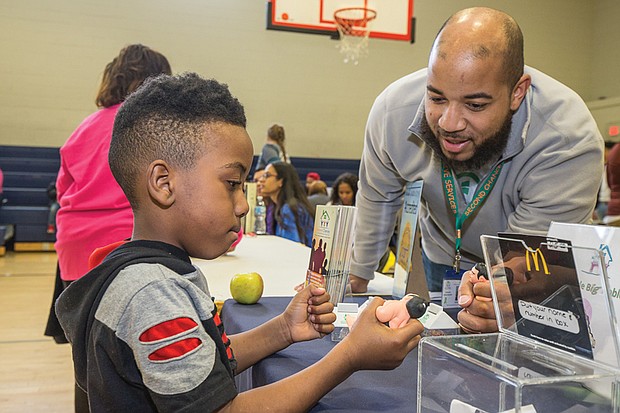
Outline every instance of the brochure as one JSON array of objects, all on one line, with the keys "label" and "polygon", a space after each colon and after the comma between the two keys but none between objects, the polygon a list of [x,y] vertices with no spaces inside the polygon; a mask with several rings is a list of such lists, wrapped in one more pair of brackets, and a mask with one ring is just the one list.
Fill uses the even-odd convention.
[{"label": "brochure", "polygon": [[418,180],[407,184],[405,189],[404,200],[399,229],[398,244],[396,261],[394,269],[394,280],[392,296],[398,299],[402,298],[406,293],[409,276],[412,270],[412,257],[414,253],[417,229],[418,215],[422,193],[423,185],[423,180]]},{"label": "brochure", "polygon": [[335,304],[343,300],[348,282],[354,232],[354,222],[357,209],[351,206],[333,205],[329,206],[323,205],[318,205],[316,210],[310,260],[306,276],[306,285],[311,284],[325,287],[330,296],[330,301]]}]

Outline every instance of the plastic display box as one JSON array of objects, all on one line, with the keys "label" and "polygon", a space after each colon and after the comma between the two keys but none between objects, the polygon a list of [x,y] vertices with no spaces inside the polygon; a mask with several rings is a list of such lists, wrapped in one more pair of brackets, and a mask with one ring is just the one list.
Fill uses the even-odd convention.
[{"label": "plastic display box", "polygon": [[[499,329],[499,333],[428,337],[421,339],[418,351],[417,411],[460,413],[508,412],[571,413],[618,412],[620,408],[620,371],[618,367],[618,329],[610,298],[603,254],[598,250],[544,242],[533,247],[522,240],[483,236],[482,241],[493,299]],[[574,256],[588,256],[598,263],[580,269],[573,259],[568,260],[561,252]],[[584,276],[590,284],[595,280],[603,293],[593,298],[585,293]],[[515,263],[528,266],[527,280],[519,281]],[[522,257],[506,246],[520,242],[524,245]],[[524,284],[531,281],[537,292],[524,294]],[[538,252],[538,269],[534,265],[532,252]]]}]

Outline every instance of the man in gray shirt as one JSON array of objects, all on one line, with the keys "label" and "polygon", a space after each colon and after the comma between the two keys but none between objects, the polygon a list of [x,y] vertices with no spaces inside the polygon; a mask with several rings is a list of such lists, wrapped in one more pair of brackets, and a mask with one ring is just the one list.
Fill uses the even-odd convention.
[{"label": "man in gray shirt", "polygon": [[[419,221],[422,237],[423,259],[430,291],[441,291],[444,274],[454,269],[467,270],[483,258],[479,237],[483,234],[495,235],[502,231],[545,235],[551,221],[586,223],[591,219],[602,174],[603,162],[603,140],[585,104],[576,93],[540,71],[524,66],[522,33],[516,22],[503,12],[487,8],[471,8],[455,13],[442,27],[431,49],[428,67],[404,77],[389,85],[376,99],[368,118],[357,199],[358,214],[351,272],[351,284],[353,292],[364,292],[392,234],[397,214],[402,205],[405,184],[420,179],[424,181]],[[475,301],[459,318],[462,324],[477,315],[494,319],[491,303],[480,309],[480,302]],[[462,283],[462,302],[469,306],[475,293]]]}]

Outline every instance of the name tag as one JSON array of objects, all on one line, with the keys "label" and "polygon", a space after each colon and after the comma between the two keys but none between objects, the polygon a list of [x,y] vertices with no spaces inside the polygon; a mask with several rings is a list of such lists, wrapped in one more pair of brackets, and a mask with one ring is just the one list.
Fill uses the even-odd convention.
[{"label": "name tag", "polygon": [[455,271],[454,269],[450,269],[446,270],[443,281],[442,290],[441,304],[443,308],[459,308],[458,299],[458,289],[460,285],[462,276],[466,270]]}]

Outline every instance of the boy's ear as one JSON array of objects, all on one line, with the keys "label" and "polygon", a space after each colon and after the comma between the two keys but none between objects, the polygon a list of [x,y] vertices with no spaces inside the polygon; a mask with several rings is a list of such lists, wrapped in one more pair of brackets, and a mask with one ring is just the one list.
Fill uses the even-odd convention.
[{"label": "boy's ear", "polygon": [[163,208],[169,208],[175,201],[175,196],[174,187],[171,169],[165,161],[161,160],[155,160],[148,166],[147,181],[147,188],[150,198],[159,206]]}]

